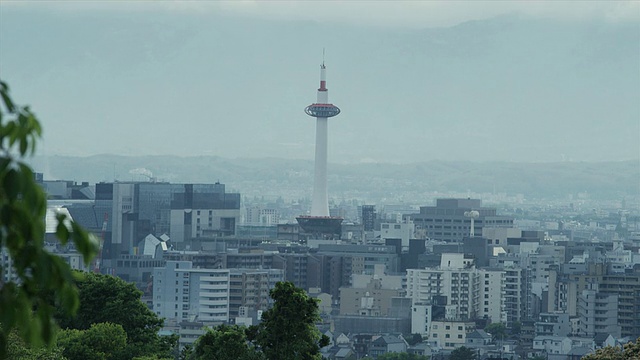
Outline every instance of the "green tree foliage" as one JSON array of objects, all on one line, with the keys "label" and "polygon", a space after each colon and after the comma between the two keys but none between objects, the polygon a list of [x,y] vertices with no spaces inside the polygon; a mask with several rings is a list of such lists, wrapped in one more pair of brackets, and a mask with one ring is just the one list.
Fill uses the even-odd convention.
[{"label": "green tree foliage", "polygon": [[492,335],[492,338],[494,342],[496,342],[507,337],[506,328],[506,326],[502,323],[491,323],[485,327],[484,331]]},{"label": "green tree foliage", "polygon": [[117,359],[121,350],[126,348],[127,342],[127,337],[125,332],[121,325],[109,323],[100,323],[98,324],[92,324],[90,328],[86,330],[82,330],[70,329],[59,332],[57,343],[59,347],[63,349],[63,355],[70,360],[108,360]]},{"label": "green tree foliage", "polygon": [[582,358],[584,360],[621,360],[640,359],[640,338],[638,338],[635,343],[631,342],[624,345],[623,348],[618,347],[614,347],[608,346],[597,350],[593,353],[587,355]]},{"label": "green tree foliage", "polygon": [[476,358],[476,354],[474,350],[470,348],[465,347],[464,345],[453,350],[449,356],[449,360],[475,360]]},{"label": "green tree foliage", "polygon": [[415,334],[411,334],[404,337],[407,342],[409,346],[413,346],[423,341],[422,335],[417,333],[413,333]]},{"label": "green tree foliage", "polygon": [[25,343],[20,337],[14,329],[8,336],[7,359],[16,360],[69,360],[64,357],[60,348],[53,346],[49,348],[39,347],[34,348]]},{"label": "green tree foliage", "polygon": [[264,358],[260,352],[251,344],[248,342],[244,327],[236,326],[231,326],[223,324],[209,330],[197,340],[192,354],[188,359],[199,360],[259,360]]},{"label": "green tree foliage", "polygon": [[108,322],[120,325],[126,334],[127,345],[121,356],[130,359],[137,356],[150,356],[171,357],[171,350],[177,345],[177,336],[164,337],[157,334],[163,325],[163,321],[140,300],[142,293],[134,285],[114,276],[92,273],[88,273],[75,283],[79,291],[80,305],[75,317],[69,316],[62,312],[57,312],[58,322],[62,328],[82,330],[90,329],[93,324]]},{"label": "green tree foliage", "polygon": [[275,301],[272,308],[263,313],[260,325],[250,327],[247,331],[248,339],[254,343],[263,353],[268,360],[279,360],[284,359],[295,360],[302,359],[306,360],[321,359],[320,348],[329,345],[328,337],[321,334],[315,325],[320,319],[318,308],[318,301],[308,296],[304,290],[296,287],[290,282],[278,282],[269,294]]},{"label": "green tree foliage", "polygon": [[[44,250],[46,197],[41,187],[35,182],[34,173],[23,160],[35,152],[36,142],[41,134],[40,124],[29,107],[16,105],[10,97],[9,88],[4,82],[0,82],[0,176],[0,248],[6,248],[12,259],[16,278],[3,283],[4,273],[0,266],[0,359],[6,356],[8,335],[14,328],[18,329],[20,337],[33,346],[53,343],[56,327],[52,317],[54,309],[49,300],[50,295],[66,313],[73,314],[79,305],[77,291],[73,284],[74,278],[70,268],[63,259]],[[62,215],[58,215],[57,237],[62,244],[72,241],[77,249],[84,257],[86,265],[97,252],[97,242],[79,226]]]},{"label": "green tree foliage", "polygon": [[194,356],[193,353],[193,348],[190,344],[186,344],[179,352],[178,356],[178,360],[189,360]]},{"label": "green tree foliage", "polygon": [[510,330],[509,329],[510,336],[514,337],[512,338],[517,338],[521,333],[522,324],[519,322],[514,322]]},{"label": "green tree foliage", "polygon": [[376,358],[379,360],[429,360],[429,356],[420,355],[405,353],[387,353],[381,355]]}]

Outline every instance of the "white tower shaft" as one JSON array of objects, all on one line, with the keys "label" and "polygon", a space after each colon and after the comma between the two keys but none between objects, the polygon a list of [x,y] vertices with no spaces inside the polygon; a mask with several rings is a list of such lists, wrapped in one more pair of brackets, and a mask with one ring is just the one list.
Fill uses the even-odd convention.
[{"label": "white tower shaft", "polygon": [[[327,172],[328,136],[328,121],[327,117],[317,117],[316,124],[315,162],[314,179],[314,187],[311,212],[310,216],[329,216],[328,197]],[[328,92],[326,88],[326,69],[323,63],[321,67],[320,87],[317,93],[317,104],[328,104]]]},{"label": "white tower shaft", "polygon": [[327,147],[328,137],[328,119],[319,117],[316,121],[316,135],[315,154],[314,187],[311,212],[310,216],[329,216],[328,197],[327,172],[327,155],[328,151]]}]

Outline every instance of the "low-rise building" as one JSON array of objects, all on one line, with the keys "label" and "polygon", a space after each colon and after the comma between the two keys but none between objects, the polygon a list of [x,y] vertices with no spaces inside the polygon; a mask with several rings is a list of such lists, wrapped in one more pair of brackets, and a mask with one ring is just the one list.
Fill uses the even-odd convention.
[{"label": "low-rise building", "polygon": [[431,321],[431,327],[428,341],[431,345],[444,350],[453,350],[458,347],[466,345],[467,336],[476,329],[475,323],[466,321],[448,321]]}]

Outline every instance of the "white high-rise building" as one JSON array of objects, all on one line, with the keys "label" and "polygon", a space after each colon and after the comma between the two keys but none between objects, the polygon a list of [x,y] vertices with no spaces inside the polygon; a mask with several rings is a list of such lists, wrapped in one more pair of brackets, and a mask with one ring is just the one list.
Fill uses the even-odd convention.
[{"label": "white high-rise building", "polygon": [[[436,268],[420,269],[407,269],[407,297],[411,298],[416,312],[430,317],[432,312],[421,308],[439,303],[446,308],[444,316],[446,320],[460,320],[464,321],[479,318],[486,318],[493,322],[506,322],[506,316],[504,299],[505,287],[505,270],[487,269],[476,269],[472,259],[465,258],[464,254],[443,254],[440,266]],[[424,329],[429,329],[428,324],[431,319],[420,319],[416,318],[411,321],[416,323],[415,330]]]},{"label": "white high-rise building", "polygon": [[229,318],[230,270],[226,269],[193,269],[191,261],[167,261],[165,268],[155,268],[153,279],[153,311],[161,317],[177,321],[226,322]]}]

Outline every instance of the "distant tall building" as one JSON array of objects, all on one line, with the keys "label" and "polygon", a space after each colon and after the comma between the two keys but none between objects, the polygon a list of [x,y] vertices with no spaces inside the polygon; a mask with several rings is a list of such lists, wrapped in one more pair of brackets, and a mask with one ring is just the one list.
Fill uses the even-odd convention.
[{"label": "distant tall building", "polygon": [[240,193],[226,193],[224,184],[178,184],[143,182],[121,183],[97,183],[95,201],[96,215],[101,219],[105,213],[109,221],[104,241],[103,258],[107,259],[114,258],[122,254],[133,254],[135,246],[150,233],[157,237],[169,235],[172,242],[179,243],[198,237],[212,237],[233,235],[240,218]]},{"label": "distant tall building", "polygon": [[361,210],[361,220],[364,227],[364,231],[374,231],[375,226],[376,212],[375,205],[362,205]]},{"label": "distant tall building", "polygon": [[277,209],[267,208],[263,208],[259,206],[252,206],[245,209],[245,213],[244,224],[249,225],[267,225],[265,226],[277,225],[279,221],[279,212]]},{"label": "distant tall building", "polygon": [[[405,215],[404,218],[410,218],[415,224],[417,230],[423,230],[430,239],[452,242],[462,240],[464,236],[469,236],[471,228],[471,222],[474,221],[474,234],[482,234],[483,227],[513,227],[513,218],[497,215],[496,208],[482,207],[481,200],[477,199],[437,199],[436,206],[424,206],[420,207],[420,212],[416,214]],[[474,219],[465,216],[465,212],[471,211],[478,211],[478,217]]]}]

